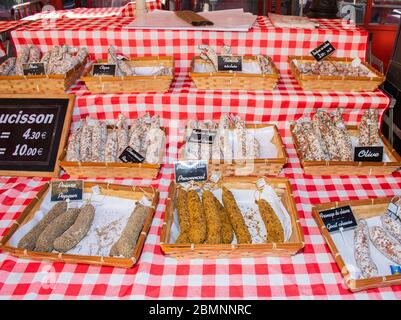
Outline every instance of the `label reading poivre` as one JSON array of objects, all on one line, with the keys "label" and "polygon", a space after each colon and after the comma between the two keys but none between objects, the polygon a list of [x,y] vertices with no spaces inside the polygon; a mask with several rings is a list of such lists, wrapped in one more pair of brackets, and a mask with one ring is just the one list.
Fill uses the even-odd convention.
[{"label": "label reading poivre", "polygon": [[196,160],[192,161],[179,161],[174,164],[175,182],[178,183],[186,183],[192,181],[200,182],[202,181],[206,181],[208,176],[207,172],[207,162],[203,160]]},{"label": "label reading poivre", "polygon": [[356,146],[354,149],[354,161],[361,162],[382,162],[383,160],[384,151],[384,147],[382,146]]},{"label": "label reading poivre", "polygon": [[51,181],[51,201],[66,201],[68,198],[70,201],[81,200],[83,199],[83,180],[63,180],[61,181]]},{"label": "label reading poivre", "polygon": [[319,214],[325,225],[326,229],[330,232],[335,232],[340,230],[340,228],[345,229],[343,230],[355,228],[357,225],[357,223],[351,208],[348,204],[347,206],[343,206],[337,208],[320,211]]}]

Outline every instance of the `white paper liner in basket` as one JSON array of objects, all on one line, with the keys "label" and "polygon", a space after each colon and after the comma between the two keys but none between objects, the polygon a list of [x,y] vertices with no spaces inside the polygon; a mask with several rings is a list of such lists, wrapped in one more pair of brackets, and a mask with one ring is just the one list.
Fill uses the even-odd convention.
[{"label": "white paper liner in basket", "polygon": [[[83,205],[86,200],[90,199],[96,210],[94,219],[91,227],[86,236],[73,248],[65,253],[70,254],[93,256],[103,256],[107,257],[113,244],[118,240],[129,218],[135,207],[135,200],[131,200],[117,197],[98,195],[84,192],[83,197],[84,201],[71,201],[69,207],[79,207]],[[31,220],[19,228],[14,234],[9,241],[10,246],[16,247],[21,238],[35,226],[39,222],[55,203],[50,202],[50,190],[46,195],[39,209]]]},{"label": "white paper liner in basket", "polygon": [[[356,264],[354,256],[354,230],[349,230],[343,231],[343,237],[340,232],[335,232],[330,234],[347,268],[350,274],[350,279],[362,279],[361,273],[359,269]],[[387,276],[391,275],[390,265],[397,265],[396,263],[387,258],[377,249],[375,247],[369,239],[370,253],[373,261],[376,265],[378,270],[378,276]],[[376,226],[382,226],[380,220],[380,216],[374,216],[365,220],[369,228]]]},{"label": "white paper liner in basket", "polygon": [[[252,238],[252,243],[266,243],[266,229],[263,221],[259,213],[258,207],[255,202],[256,190],[230,189],[233,194],[240,209]],[[271,186],[266,185],[260,195],[264,199],[271,205],[280,221],[284,231],[284,239],[286,243],[291,238],[292,232],[292,226],[291,219],[285,207]],[[171,226],[169,243],[174,244],[179,235],[179,226],[177,209],[175,207],[174,212],[173,222]],[[212,192],[222,204],[222,189],[217,189]],[[235,235],[232,244],[236,244],[237,242]],[[250,216],[250,212],[254,213]]]}]

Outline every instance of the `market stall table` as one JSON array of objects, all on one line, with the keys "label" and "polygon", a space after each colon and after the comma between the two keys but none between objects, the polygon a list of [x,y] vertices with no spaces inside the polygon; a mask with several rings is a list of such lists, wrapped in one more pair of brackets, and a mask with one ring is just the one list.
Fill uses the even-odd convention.
[{"label": "market stall table", "polygon": [[[92,58],[106,58],[108,45],[114,45],[127,55],[173,55],[176,61],[176,79],[168,93],[120,94],[89,94],[81,82],[70,91],[78,94],[73,116],[73,128],[87,115],[93,118],[115,120],[120,112],[132,119],[147,112],[160,115],[163,126],[168,128],[167,162],[156,180],[111,179],[107,181],[132,185],[145,185],[150,183],[160,191],[160,201],[139,263],[132,269],[124,269],[59,263],[37,262],[19,259],[0,252],[0,298],[25,299],[29,298],[58,299],[119,298],[123,299],[144,298],[186,298],[227,299],[240,298],[323,299],[401,299],[401,286],[371,290],[354,294],[347,290],[340,273],[311,214],[312,205],[320,202],[388,196],[401,193],[401,173],[385,176],[340,176],[336,177],[304,175],[295,151],[289,128],[291,121],[311,113],[318,107],[333,109],[339,106],[345,107],[345,121],[353,125],[358,121],[363,110],[370,107],[378,108],[381,116],[390,101],[380,90],[373,93],[303,92],[288,71],[287,55],[304,55],[325,40],[329,40],[337,48],[336,55],[342,56],[366,58],[367,32],[351,26],[347,30],[340,20],[319,20],[323,28],[315,30],[280,29],[273,27],[268,19],[259,17],[256,26],[246,33],[202,31],[130,30],[122,28],[134,17],[116,19],[108,17],[95,19],[85,25],[81,22],[81,31],[75,24],[80,22],[76,19],[62,18],[47,29],[38,21],[14,31],[12,35],[17,48],[26,43],[35,43],[43,51],[60,44],[88,46]],[[172,162],[176,159],[182,138],[182,129],[187,119],[218,119],[221,113],[237,113],[246,118],[247,122],[276,122],[287,148],[289,162],[280,175],[290,178],[305,239],[304,251],[290,258],[252,258],[212,260],[177,260],[163,256],[159,244],[169,184],[173,179]],[[282,74],[277,89],[271,92],[205,91],[197,90],[188,77],[190,59],[197,53],[197,45],[204,42],[218,48],[224,43],[231,45],[235,54],[266,54],[272,57]],[[37,178],[15,178],[1,177],[0,182],[0,236],[5,233],[46,180]]]},{"label": "market stall table", "polygon": [[334,56],[357,57],[366,59],[368,33],[360,28],[347,24],[340,20],[318,20],[321,27],[315,30],[287,29],[275,28],[267,17],[258,17],[255,26],[248,32],[198,31],[162,30],[136,30],[123,28],[135,19],[124,18],[119,21],[110,16],[96,19],[84,19],[80,22],[74,19],[64,18],[57,19],[51,24],[47,25],[38,21],[13,31],[12,36],[17,52],[23,44],[32,43],[39,46],[41,50],[45,52],[55,45],[63,44],[79,46],[87,46],[92,59],[104,59],[107,55],[107,50],[110,45],[114,45],[124,54],[129,56],[160,55],[173,55],[176,61],[176,68],[185,72],[189,69],[191,60],[194,55],[199,53],[197,48],[199,44],[207,44],[218,49],[224,44],[231,45],[234,54],[265,54],[271,57],[280,71],[289,69],[287,60],[289,55],[308,55],[310,51],[328,39],[336,49]]},{"label": "market stall table", "polygon": [[87,92],[83,82],[78,83],[71,91],[77,95],[74,112],[74,120],[78,121],[86,116],[96,113],[103,117],[109,118],[116,117],[119,112],[129,114],[131,118],[136,117],[137,113],[147,111],[159,113],[166,119],[180,120],[183,124],[187,119],[202,118],[211,118],[218,119],[221,113],[231,112],[241,114],[248,122],[274,122],[279,123],[280,127],[289,127],[290,123],[304,116],[310,116],[316,108],[320,107],[333,111],[339,106],[345,109],[345,120],[351,123],[357,122],[365,109],[372,107],[378,109],[381,119],[389,103],[389,99],[382,91],[353,93],[335,92],[317,92],[303,91],[299,86],[294,78],[289,74],[282,74],[276,89],[272,91],[201,90],[197,90],[186,73],[177,74],[169,91],[165,93],[115,94],[92,94]]},{"label": "market stall table", "polygon": [[[5,35],[5,34],[16,28],[25,24],[29,23],[29,21],[24,21],[18,20],[20,21],[15,21],[3,20],[5,21],[0,20],[0,35],[3,39]],[[0,58],[4,56],[6,53],[6,51],[2,43],[0,43]]]},{"label": "market stall table", "polygon": [[[129,16],[133,17],[135,13],[135,2],[131,2],[126,5],[122,7],[91,8],[77,8],[69,10],[46,11],[25,17],[21,20],[30,20],[49,19],[72,18],[97,18],[117,16]],[[161,9],[161,2],[158,0],[154,1],[147,1],[147,7],[149,11],[157,9]]]},{"label": "market stall table", "polygon": [[[116,179],[108,181],[118,183],[144,185],[150,183],[159,189],[161,198],[139,263],[132,269],[127,269],[58,263],[38,262],[16,258],[0,252],[0,298],[17,299],[68,299],[109,298],[122,299],[145,298],[161,298],[172,299],[181,298],[232,299],[236,298],[329,299],[401,299],[401,286],[396,286],[356,293],[351,293],[345,286],[339,270],[311,214],[312,205],[321,202],[389,196],[395,194],[401,194],[401,174],[397,173],[390,176],[368,177],[343,176],[337,177],[319,176],[315,177],[303,175],[293,144],[289,130],[281,130],[289,157],[289,164],[280,175],[290,178],[298,211],[305,236],[305,246],[302,252],[290,258],[254,258],[211,260],[176,260],[163,255],[159,246],[159,241],[169,184],[174,176],[172,166],[164,166],[160,178],[152,181],[146,180]],[[0,234],[4,235],[7,230],[44,183],[44,179],[14,178],[1,177],[0,182]]]}]

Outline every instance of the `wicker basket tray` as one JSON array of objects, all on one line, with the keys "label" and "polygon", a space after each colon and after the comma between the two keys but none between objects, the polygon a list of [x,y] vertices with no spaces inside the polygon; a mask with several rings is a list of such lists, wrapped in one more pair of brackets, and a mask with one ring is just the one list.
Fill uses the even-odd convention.
[{"label": "wicker basket tray", "polygon": [[[74,162],[66,160],[67,147],[61,155],[60,165],[71,177],[78,178],[86,177],[87,178],[121,178],[128,177],[133,178],[154,179],[157,177],[161,167],[161,164],[138,163],[126,163],[118,162],[114,163],[102,162]],[[160,162],[162,161],[166,152],[165,147],[161,150],[160,157]],[[108,125],[108,130],[111,131],[112,127]]]},{"label": "wicker basket tray", "polygon": [[108,196],[139,200],[146,194],[147,197],[151,197],[152,204],[141,233],[138,239],[136,247],[131,258],[106,257],[94,256],[87,256],[71,254],[57,253],[43,253],[24,250],[10,246],[8,242],[19,227],[31,220],[43,201],[50,188],[50,184],[46,183],[41,189],[35,197],[24,210],[20,216],[0,242],[0,248],[5,251],[9,252],[13,255],[24,259],[57,261],[71,263],[79,263],[130,268],[138,262],[148,233],[159,198],[159,193],[153,187],[136,187],[104,183],[88,182],[84,182],[84,192],[92,192],[92,186],[99,186],[101,194]]},{"label": "wicker basket tray", "polygon": [[[294,60],[301,61],[316,61],[313,57],[307,56],[289,56],[288,59],[291,71],[293,75],[303,90],[318,91],[326,90],[333,91],[375,91],[379,85],[383,83],[385,79],[384,75],[379,72],[367,63],[362,61],[362,64],[368,68],[376,76],[372,77],[333,76],[305,75],[301,74],[294,62]],[[325,60],[347,62],[351,63],[353,59],[349,58],[342,58],[330,57]]]},{"label": "wicker basket tray", "polygon": [[[295,135],[292,134],[296,150],[305,174],[316,175],[386,175],[391,174],[396,171],[401,167],[401,157],[391,146],[387,139],[383,135],[381,132],[379,134],[384,146],[384,153],[390,158],[391,162],[366,162],[344,161],[307,161],[303,160],[298,141]],[[350,125],[346,128],[351,136],[359,136],[359,131],[357,125]],[[293,132],[294,125],[291,125],[291,132]]]},{"label": "wicker basket tray", "polygon": [[380,276],[367,279],[350,279],[350,273],[331,236],[327,230],[319,214],[320,211],[347,205],[351,206],[356,219],[363,218],[368,218],[381,215],[387,211],[387,207],[392,198],[393,197],[384,197],[386,198],[381,198],[362,200],[345,201],[320,204],[313,207],[312,212],[314,218],[332,254],[334,259],[338,266],[345,281],[346,286],[352,291],[354,292],[368,289],[401,284],[401,275]]},{"label": "wicker basket tray", "polygon": [[[250,129],[254,129],[266,127],[273,127],[275,132],[271,142],[276,146],[278,154],[277,158],[261,159],[254,159],[254,161],[249,163],[242,161],[234,160],[230,163],[225,163],[224,160],[210,160],[208,164],[208,172],[209,176],[214,173],[217,172],[224,176],[253,176],[268,175],[273,176],[278,175],[287,162],[288,157],[280,134],[276,125],[270,124],[247,124],[246,127]],[[185,152],[184,147],[181,150],[179,157],[180,160],[185,160]]]},{"label": "wicker basket tray", "polygon": [[[177,186],[174,182],[171,183],[167,200],[163,226],[161,233],[161,247],[163,252],[168,255],[178,258],[205,258],[207,259],[269,256],[290,256],[295,254],[304,247],[304,239],[295,204],[292,194],[291,186],[288,179],[284,178],[265,178],[266,183],[270,184],[274,188],[290,215],[293,229],[289,242],[285,243],[245,244],[220,244],[216,245],[204,244],[169,244],[171,226],[173,222],[174,209],[176,206],[175,202]],[[228,188],[249,189],[256,189],[255,183],[259,178],[243,177],[225,177],[219,181],[219,185],[224,185]]]},{"label": "wicker basket tray", "polygon": [[0,93],[5,93],[9,94],[13,93],[22,94],[62,94],[72,86],[80,77],[85,67],[87,61],[87,57],[84,62],[71,69],[65,74],[43,75],[17,76],[0,76]]},{"label": "wicker basket tray", "polygon": [[[93,66],[87,69],[83,76],[81,78],[85,83],[89,91],[93,93],[115,93],[119,92],[123,93],[138,92],[164,92],[169,90],[172,81],[174,77],[174,61],[173,57],[165,56],[158,56],[154,57],[142,57],[132,58],[132,60],[127,61],[132,67],[159,66],[172,67],[172,75],[150,76],[92,76],[92,72]],[[107,60],[98,60],[94,63],[107,63]]]},{"label": "wicker basket tray", "polygon": [[[273,73],[271,74],[248,74],[232,72],[222,72],[204,73],[190,72],[190,76],[198,89],[213,90],[247,90],[251,91],[256,90],[261,90],[270,91],[274,89],[280,77],[279,71],[269,57],[266,57],[270,60]],[[193,71],[195,62],[198,63],[206,63],[199,57],[197,56],[192,59],[191,68]],[[252,56],[244,56],[243,60],[256,60],[256,57]]]}]

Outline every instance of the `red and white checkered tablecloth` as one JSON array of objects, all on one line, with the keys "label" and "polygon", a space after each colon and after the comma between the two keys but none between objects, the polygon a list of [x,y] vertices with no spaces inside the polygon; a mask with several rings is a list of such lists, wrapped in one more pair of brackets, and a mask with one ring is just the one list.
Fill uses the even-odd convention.
[{"label": "red and white checkered tablecloth", "polygon": [[334,110],[339,106],[345,109],[345,115],[346,121],[356,123],[359,119],[364,109],[371,107],[379,109],[380,114],[389,106],[389,99],[382,91],[359,93],[331,92],[317,92],[303,91],[291,74],[282,73],[276,89],[272,91],[260,91],[198,90],[186,73],[175,74],[175,78],[169,91],[165,93],[92,94],[87,92],[84,83],[80,82],[72,88],[71,92],[76,94],[74,113],[74,120],[78,120],[88,115],[97,114],[101,117],[108,118],[117,117],[119,112],[127,113],[132,118],[137,117],[138,113],[148,111],[161,113],[165,119],[180,119],[182,126],[187,119],[198,118],[218,118],[221,113],[231,112],[241,114],[248,122],[276,122],[289,125],[289,123],[303,116],[310,116],[316,108],[322,107],[327,109]]},{"label": "red and white checkered tablecloth", "polygon": [[[396,286],[370,290],[353,294],[344,287],[342,277],[311,214],[311,206],[316,203],[351,199],[388,196],[395,194],[401,195],[401,174],[397,173],[389,176],[367,177],[343,176],[339,177],[319,176],[315,177],[303,175],[288,129],[280,130],[289,155],[289,163],[280,175],[290,178],[298,212],[305,236],[305,248],[301,253],[289,258],[268,257],[264,258],[178,260],[164,256],[159,247],[160,236],[169,184],[173,177],[173,171],[170,165],[163,166],[160,178],[152,181],[144,180],[116,179],[107,181],[126,184],[151,184],[159,189],[161,197],[142,255],[137,265],[131,269],[125,269],[72,264],[41,262],[19,259],[5,253],[0,253],[0,299],[123,299],[148,298],[253,299],[401,299],[401,286]],[[4,235],[6,231],[44,183],[45,179],[11,178],[1,177],[0,182],[0,235]],[[169,124],[178,132],[179,121]],[[103,112],[91,115],[103,118]],[[173,137],[170,142],[178,139]]]},{"label": "red and white checkered tablecloth", "polygon": [[[388,176],[366,177],[345,176],[337,177],[304,175],[295,151],[288,127],[291,121],[301,116],[310,115],[315,107],[334,109],[339,105],[345,108],[345,118],[350,123],[356,123],[363,109],[373,106],[379,108],[382,115],[388,104],[388,98],[380,92],[355,94],[351,93],[303,92],[288,73],[287,56],[305,54],[325,40],[330,40],[337,49],[337,56],[358,56],[364,58],[366,54],[367,32],[355,28],[341,29],[341,22],[321,20],[322,28],[315,31],[273,28],[267,18],[259,18],[257,26],[247,33],[201,31],[127,30],[99,18],[98,23],[78,31],[72,21],[59,23],[55,29],[43,30],[36,24],[12,32],[17,47],[28,41],[40,45],[43,51],[56,44],[87,45],[94,58],[104,58],[109,44],[117,45],[125,54],[140,55],[175,55],[178,76],[169,92],[153,94],[121,94],[91,95],[85,91],[81,82],[71,91],[77,93],[72,126],[77,126],[80,119],[88,115],[101,119],[115,119],[120,111],[131,119],[148,111],[159,114],[168,130],[168,162],[176,157],[184,122],[190,118],[218,118],[221,113],[231,112],[240,114],[249,122],[274,122],[278,124],[289,156],[289,163],[280,175],[290,178],[298,211],[305,236],[305,249],[292,258],[257,258],[206,260],[178,260],[164,256],[158,246],[169,184],[173,178],[172,164],[165,164],[157,180],[110,179],[109,182],[128,184],[151,184],[161,192],[160,201],[139,263],[131,269],[30,261],[15,258],[8,254],[0,253],[0,298],[26,299],[30,298],[59,299],[118,298],[122,299],[145,298],[180,298],[231,299],[235,298],[318,299],[401,299],[401,286],[384,288],[353,294],[345,288],[341,275],[311,215],[311,205],[320,202],[387,196],[401,193],[401,173]],[[224,43],[232,45],[234,53],[251,54],[263,53],[272,56],[283,74],[276,91],[270,92],[199,91],[194,88],[186,74],[190,60],[201,42],[219,46]],[[0,182],[0,235],[4,235],[6,231],[44,183],[45,179],[13,178],[1,177]]]},{"label": "red and white checkered tablecloth", "polygon": [[336,49],[335,55],[342,57],[355,57],[366,58],[367,41],[368,33],[360,28],[345,25],[342,20],[328,20],[320,19],[321,29],[312,30],[274,28],[267,17],[259,17],[254,27],[248,32],[199,31],[171,30],[141,30],[127,29],[123,27],[129,24],[135,18],[122,18],[105,17],[96,19],[84,19],[80,21],[76,19],[63,18],[51,21],[47,25],[47,20],[38,21],[13,31],[12,37],[18,51],[23,44],[32,43],[39,45],[42,51],[48,51],[50,47],[64,43],[71,45],[87,46],[93,59],[106,58],[108,46],[114,45],[125,55],[141,56],[148,55],[173,55],[176,60],[176,68],[188,70],[192,56],[198,53],[197,46],[202,43],[218,48],[225,44],[232,45],[233,53],[244,54],[266,54],[272,58],[280,70],[288,69],[287,56],[292,55],[309,55],[310,51],[326,40],[330,41]]},{"label": "red and white checkered tablecloth", "polygon": [[[122,7],[93,8],[77,8],[69,10],[45,11],[28,16],[22,19],[23,20],[33,21],[41,19],[46,19],[77,18],[83,18],[87,19],[94,18],[101,18],[115,16],[129,17],[134,17],[135,13],[135,2],[130,2]],[[148,11],[152,11],[156,9],[161,9],[161,0],[157,0],[155,1],[146,1]]]}]

